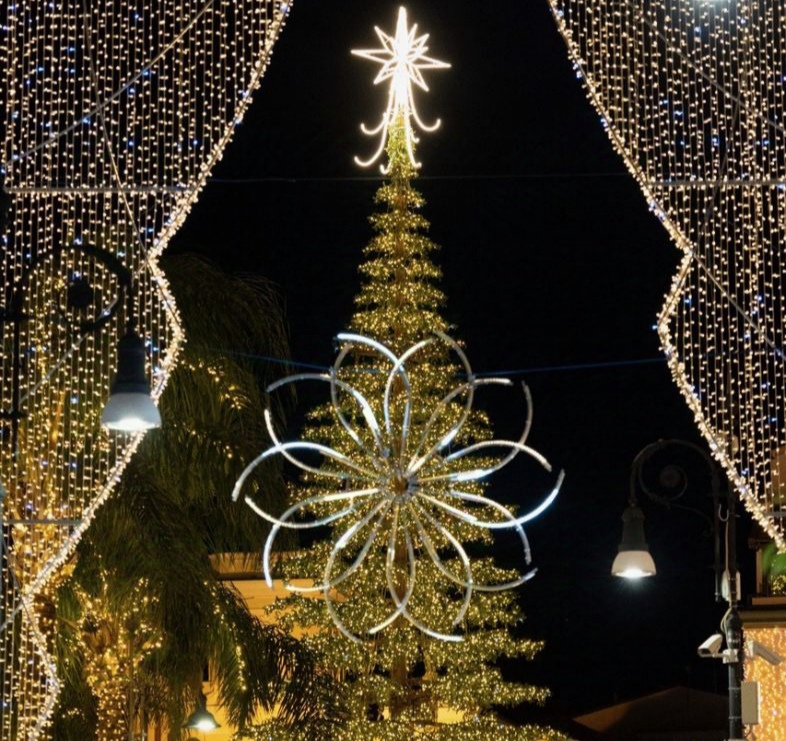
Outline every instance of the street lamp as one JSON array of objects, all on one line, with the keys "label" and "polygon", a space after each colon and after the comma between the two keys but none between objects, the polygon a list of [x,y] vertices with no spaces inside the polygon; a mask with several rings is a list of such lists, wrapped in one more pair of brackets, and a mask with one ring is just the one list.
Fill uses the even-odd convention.
[{"label": "street lamp", "polygon": [[646,542],[644,532],[644,515],[633,493],[632,493],[627,507],[622,516],[623,524],[623,533],[618,553],[612,565],[612,574],[618,576],[629,579],[638,579],[655,575],[656,567]]},{"label": "street lamp", "polygon": [[106,429],[127,432],[135,432],[159,427],[161,423],[160,414],[150,395],[150,386],[145,370],[145,347],[144,342],[135,331],[133,321],[129,321],[125,335],[120,339],[118,347],[118,364],[117,373],[112,384],[109,398],[103,410],[101,421]]},{"label": "street lamp", "polygon": [[204,693],[200,692],[198,702],[195,709],[188,718],[182,728],[193,730],[198,730],[204,732],[209,732],[221,727],[212,714],[207,709],[207,699]]},{"label": "street lamp", "polygon": [[[34,317],[24,311],[24,301],[29,282],[36,268],[48,259],[61,260],[63,252],[67,249],[83,254],[112,273],[118,280],[118,296],[108,307],[104,307],[96,316],[81,320],[77,325],[80,337],[102,330],[115,316],[125,296],[128,321],[127,332],[118,344],[118,370],[107,405],[102,415],[102,424],[108,429],[133,432],[160,426],[160,418],[157,408],[150,397],[150,387],[145,372],[145,353],[143,340],[136,334],[134,327],[132,301],[132,275],[117,257],[108,252],[90,244],[74,242],[66,246],[61,245],[39,253],[23,270],[12,288],[9,302],[6,307],[0,307],[0,322],[13,324],[11,376],[11,410],[0,410],[0,419],[10,420],[12,449],[16,454],[20,422],[26,415],[23,409],[22,386],[22,354],[21,340],[23,324]],[[70,277],[66,290],[66,305],[69,310],[83,310],[89,306],[93,298],[93,289],[85,276],[75,273]]]},{"label": "street lamp", "polygon": [[[644,537],[644,517],[636,496],[637,489],[643,492],[650,500],[667,507],[691,511],[711,523],[713,528],[715,557],[715,597],[718,602],[725,600],[729,606],[721,624],[726,644],[726,650],[720,650],[721,641],[715,640],[713,651],[706,650],[707,640],[699,649],[699,655],[714,658],[721,658],[728,667],[728,716],[730,741],[743,740],[741,691],[742,673],[742,626],[738,611],[738,577],[735,542],[735,496],[727,485],[723,492],[720,485],[722,473],[720,467],[703,448],[693,443],[678,439],[656,441],[644,447],[635,457],[631,469],[629,503],[623,515],[623,535],[618,554],[612,566],[612,575],[632,579],[654,575],[657,571]],[[673,464],[663,467],[658,478],[659,489],[653,489],[644,476],[645,464],[666,448],[682,448],[698,455],[710,469],[713,518],[694,508],[676,501],[687,491],[688,476],[682,468]],[[725,567],[722,567],[722,542],[725,549]]]}]

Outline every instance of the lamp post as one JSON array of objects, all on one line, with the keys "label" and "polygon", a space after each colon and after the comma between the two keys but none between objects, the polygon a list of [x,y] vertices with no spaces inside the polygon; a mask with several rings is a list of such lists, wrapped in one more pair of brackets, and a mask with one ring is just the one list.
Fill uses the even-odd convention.
[{"label": "lamp post", "polygon": [[[652,501],[666,507],[687,510],[700,516],[711,524],[714,537],[715,577],[715,598],[717,602],[724,600],[729,604],[721,624],[726,643],[725,651],[716,645],[711,651],[700,651],[700,655],[715,658],[721,658],[728,668],[728,707],[729,741],[741,741],[743,737],[741,689],[742,675],[742,626],[738,611],[738,576],[735,541],[735,496],[728,486],[721,490],[721,468],[702,447],[681,439],[657,440],[644,447],[635,457],[631,469],[628,506],[623,515],[623,535],[618,554],[612,566],[612,574],[623,578],[634,579],[655,575],[656,569],[644,537],[644,515],[638,504],[637,490],[642,492]],[[682,467],[671,464],[663,467],[658,478],[658,488],[653,488],[644,475],[646,464],[662,450],[680,447],[695,454],[708,466],[711,482],[710,491],[713,513],[711,518],[699,509],[682,504],[679,500],[687,490],[688,476]]]}]

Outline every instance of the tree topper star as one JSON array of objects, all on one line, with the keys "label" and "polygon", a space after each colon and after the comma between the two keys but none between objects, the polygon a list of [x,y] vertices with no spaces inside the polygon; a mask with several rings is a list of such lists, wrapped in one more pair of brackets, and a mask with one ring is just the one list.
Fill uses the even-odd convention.
[{"label": "tree topper star", "polygon": [[[417,36],[417,25],[407,28],[407,10],[403,6],[399,10],[395,36],[391,36],[375,26],[375,31],[382,44],[380,49],[352,50],[352,54],[381,64],[381,68],[374,80],[375,85],[390,80],[387,108],[378,126],[370,130],[362,123],[361,130],[369,136],[381,134],[379,147],[368,160],[355,159],[356,163],[365,167],[377,161],[384,150],[390,125],[400,116],[404,124],[408,154],[413,166],[420,167],[419,163],[415,161],[413,144],[418,141],[412,125],[413,120],[420,129],[429,132],[436,130],[442,124],[438,118],[433,125],[427,125],[420,119],[414,102],[413,83],[425,91],[429,90],[422,73],[423,69],[442,69],[451,67],[448,63],[426,56],[429,34]],[[383,165],[382,172],[387,172]]]}]

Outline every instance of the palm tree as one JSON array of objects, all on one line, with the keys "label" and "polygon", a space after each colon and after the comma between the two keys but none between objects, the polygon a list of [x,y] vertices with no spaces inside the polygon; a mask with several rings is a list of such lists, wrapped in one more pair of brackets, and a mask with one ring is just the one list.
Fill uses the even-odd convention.
[{"label": "palm tree", "polygon": [[[188,342],[161,401],[162,427],[146,436],[114,496],[102,507],[80,545],[71,577],[60,587],[58,598],[58,654],[65,687],[53,730],[56,741],[132,739],[135,722],[166,718],[172,740],[179,737],[183,720],[199,697],[204,669],[207,664],[230,722],[240,727],[251,721],[257,709],[276,707],[280,716],[295,721],[331,712],[330,682],[299,643],[276,627],[263,626],[250,615],[237,594],[218,579],[209,561],[212,554],[259,550],[267,530],[246,506],[232,504],[228,493],[250,458],[270,442],[260,413],[266,401],[263,389],[268,376],[282,373],[268,361],[289,355],[281,302],[268,282],[259,278],[228,276],[200,258],[180,256],[166,258],[164,265],[181,312]],[[261,472],[255,484],[272,506],[285,500],[284,481],[273,465]]]}]

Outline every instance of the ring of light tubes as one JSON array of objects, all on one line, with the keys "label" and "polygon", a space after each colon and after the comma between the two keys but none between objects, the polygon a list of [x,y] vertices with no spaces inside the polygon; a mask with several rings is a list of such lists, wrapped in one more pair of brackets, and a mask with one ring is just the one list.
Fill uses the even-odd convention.
[{"label": "ring of light tubes", "polygon": [[[461,635],[435,629],[413,614],[409,606],[416,584],[418,559],[427,556],[443,576],[464,591],[451,625],[455,628],[466,618],[473,591],[500,591],[517,587],[535,575],[534,568],[500,584],[476,582],[471,561],[464,544],[450,531],[451,520],[488,531],[511,530],[518,536],[526,565],[531,563],[530,547],[523,526],[547,509],[558,494],[565,474],[561,471],[551,491],[541,503],[520,517],[490,498],[462,490],[462,482],[479,481],[504,468],[522,453],[550,473],[552,465],[526,442],[532,425],[532,406],[529,388],[522,384],[528,407],[524,427],[518,440],[485,440],[451,450],[472,411],[476,389],[487,385],[513,386],[508,378],[476,378],[464,352],[454,340],[440,331],[397,356],[380,342],[357,334],[339,334],[343,346],[329,372],[292,374],[269,386],[269,391],[301,381],[317,380],[329,385],[332,414],[355,445],[352,457],[323,444],[304,440],[283,443],[275,432],[269,408],[263,415],[273,444],[248,465],[235,484],[232,497],[237,501],[248,478],[262,462],[279,455],[306,474],[335,481],[336,489],[298,501],[279,516],[271,514],[246,495],[244,501],[272,526],[264,546],[262,560],[265,579],[272,586],[271,556],[277,535],[283,528],[297,530],[332,526],[335,535],[340,520],[347,518],[346,530],[335,538],[320,583],[308,586],[285,583],[290,592],[321,592],[335,625],[348,639],[361,640],[361,632],[348,628],[335,605],[344,598],[338,588],[363,567],[372,549],[381,542],[386,549],[384,579],[393,604],[387,616],[364,631],[370,637],[402,618],[430,637],[451,641],[461,641]],[[458,357],[466,377],[435,404],[424,426],[413,425],[413,394],[406,363],[415,362],[425,348],[441,341]],[[371,400],[339,377],[348,354],[359,349],[379,362],[374,368],[389,368],[381,399]],[[432,442],[442,416],[463,397],[459,420]],[[477,453],[487,454],[495,449],[503,454],[495,464],[466,468],[466,458]],[[457,554],[462,570],[457,574],[440,554],[433,534]],[[316,453],[323,457],[323,466],[310,465],[298,457],[299,453]],[[347,548],[357,535],[369,531],[360,548]],[[405,554],[404,583],[395,562]],[[349,399],[358,411],[358,418],[346,412]],[[381,420],[374,410],[374,401],[381,402]],[[358,430],[357,419],[364,420],[366,429]],[[489,520],[475,513],[485,510]],[[325,514],[325,507],[336,509]]]}]

